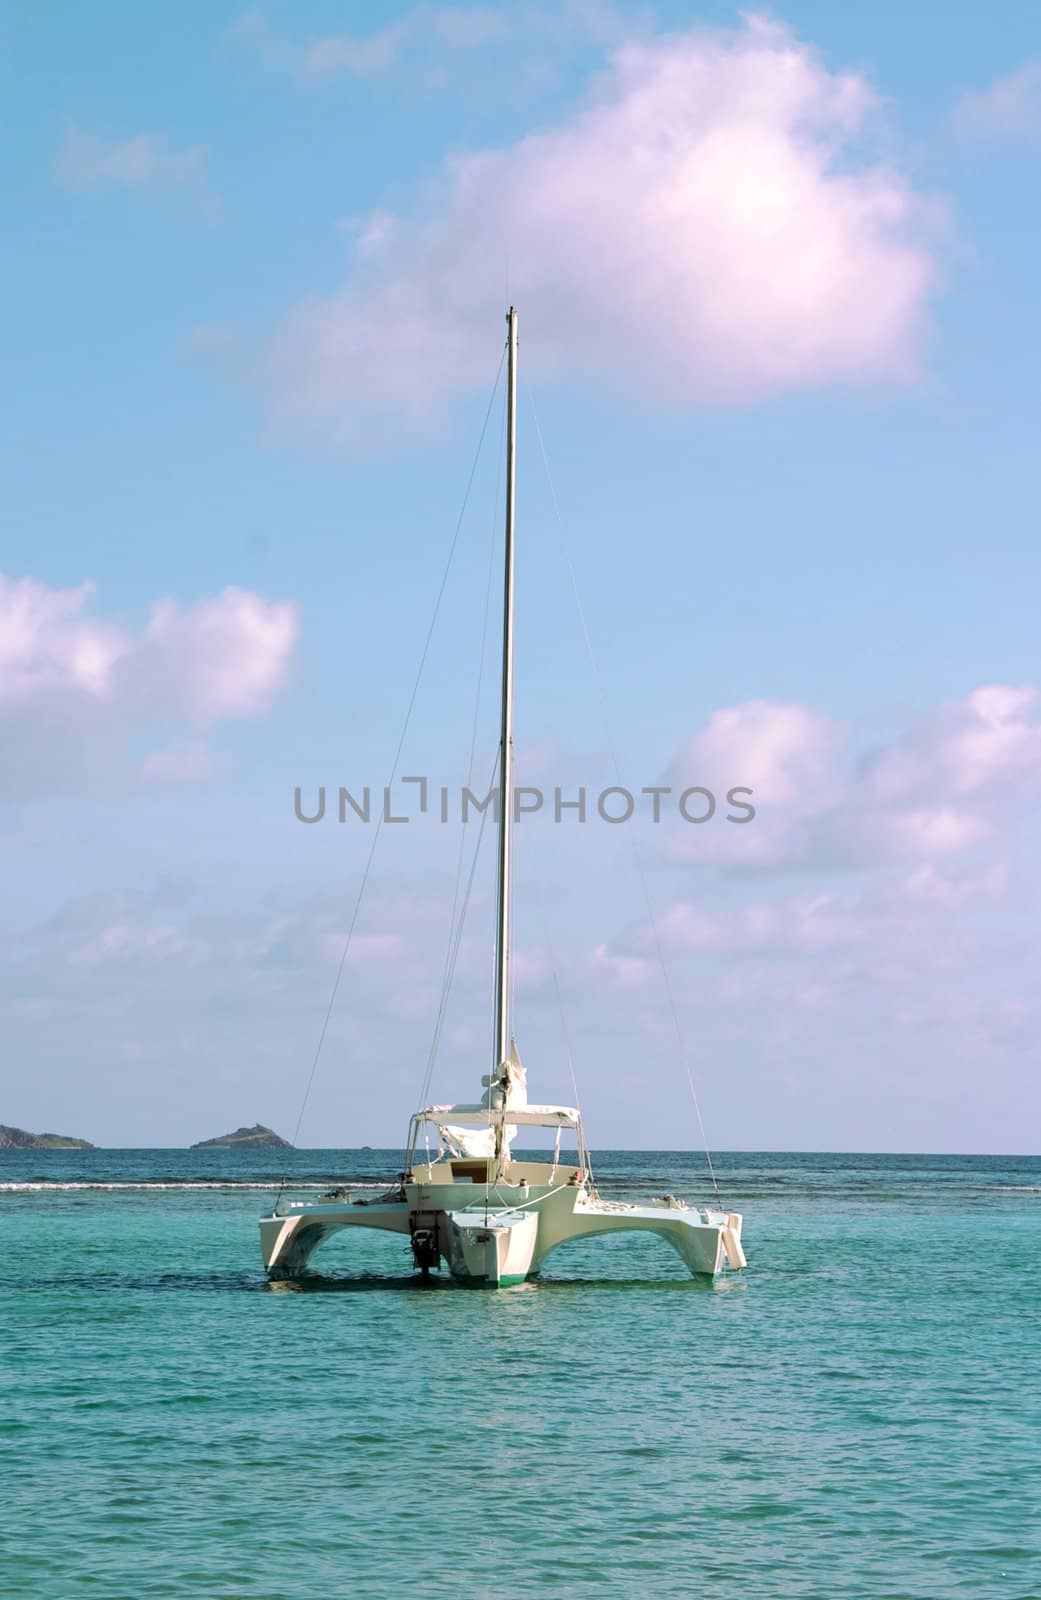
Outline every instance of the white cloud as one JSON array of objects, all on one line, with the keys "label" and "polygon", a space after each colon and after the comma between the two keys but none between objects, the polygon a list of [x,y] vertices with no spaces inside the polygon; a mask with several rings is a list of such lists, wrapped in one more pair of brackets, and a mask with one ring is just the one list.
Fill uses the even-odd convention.
[{"label": "white cloud", "polygon": [[906,900],[931,903],[949,910],[960,908],[973,901],[981,899],[997,900],[1006,894],[1009,884],[1009,874],[1007,862],[998,861],[979,871],[941,872],[932,861],[915,869],[903,883],[900,891]]},{"label": "white cloud", "polygon": [[[486,6],[446,7],[434,10],[431,15],[433,31],[452,47],[468,49],[499,40],[510,29],[511,13]],[[524,8],[517,6],[514,16],[523,26],[525,20],[530,20],[530,10],[525,18]]]},{"label": "white cloud", "polygon": [[295,609],[290,604],[270,604],[253,592],[228,587],[215,599],[202,601],[184,611],[169,598],[155,603],[145,632],[122,665],[123,693],[129,698],[141,696],[152,711],[165,709],[205,725],[224,717],[247,715],[264,710],[284,676],[298,627]]},{"label": "white cloud", "polygon": [[959,101],[955,111],[955,125],[961,135],[968,139],[1017,138],[1035,140],[1041,137],[1041,60],[1032,60],[1018,70],[996,81],[985,91],[967,94]]},{"label": "white cloud", "polygon": [[287,71],[304,78],[318,78],[345,71],[358,75],[368,75],[388,68],[394,61],[402,43],[411,32],[414,13],[383,29],[368,35],[342,34],[324,37],[307,44],[296,44],[279,34],[271,25],[262,9],[253,9],[243,14],[231,29],[231,37],[252,49],[267,68],[274,71]]},{"label": "white cloud", "polygon": [[889,859],[894,854],[912,859],[947,855],[977,843],[991,834],[990,824],[980,817],[945,806],[907,812],[884,818],[877,834],[880,858]]},{"label": "white cloud", "polygon": [[389,71],[407,50],[439,44],[458,51],[478,48],[508,32],[514,19],[507,13],[483,7],[435,7],[421,3],[392,23],[371,33],[344,32],[323,36],[305,43],[296,43],[274,30],[262,8],[244,12],[232,29],[232,37],[250,47],[270,70],[290,72],[304,80],[320,80],[340,74],[369,77]]},{"label": "white cloud", "polygon": [[887,868],[900,863],[931,863],[984,842],[1041,783],[1041,695],[1031,686],[988,685],[938,707],[852,768],[844,752],[845,730],[820,714],[795,704],[755,701],[716,712],[680,753],[669,774],[672,783],[703,783],[720,798],[735,783],[752,787],[756,818],[743,826],[677,827],[672,840],[673,858],[768,869]]},{"label": "white cloud", "polygon": [[947,703],[887,749],[878,754],[865,772],[865,782],[881,800],[897,800],[921,791],[925,784],[940,785],[946,793],[965,796],[998,784],[1006,784],[1026,775],[1041,773],[1041,697],[1032,686],[989,685],[978,688],[962,700]]},{"label": "white cloud", "polygon": [[379,218],[356,253],[352,275],[336,295],[299,304],[276,332],[260,370],[282,420],[318,428],[346,445],[361,442],[388,420],[433,425],[451,398],[487,382],[503,312],[500,295],[508,262],[512,295],[521,309],[525,370],[538,379],[567,373],[633,390],[666,405],[749,401],[791,387],[907,378],[916,372],[924,313],[936,272],[923,236],[928,207],[899,172],[859,155],[877,106],[869,85],[856,74],[833,74],[779,25],[751,18],[739,32],[693,32],[620,47],[584,106],[562,121],[507,146],[452,160],[419,217]]},{"label": "white cloud", "polygon": [[177,150],[165,133],[141,133],[123,140],[107,140],[83,130],[74,129],[69,131],[56,159],[56,174],[70,187],[84,189],[111,186],[142,190],[167,187],[200,186],[204,183],[205,148],[199,145]]},{"label": "white cloud", "polygon": [[589,964],[595,974],[602,973],[607,977],[612,985],[618,984],[625,988],[642,986],[652,977],[653,969],[651,963],[644,957],[614,952],[604,943],[593,949]]},{"label": "white cloud", "polygon": [[698,897],[673,901],[657,915],[654,930],[642,919],[593,951],[586,965],[605,1003],[618,987],[640,987],[647,1001],[665,989],[657,953],[660,949],[674,991],[688,1015],[702,1015],[718,1029],[720,1016],[731,1011],[752,1016],[753,1031],[771,1027],[794,1008],[816,1011],[844,1038],[855,1017],[857,1029],[879,1020],[899,1031],[909,1018],[946,1021],[962,1000],[980,1012],[980,998],[966,999],[976,974],[994,980],[994,962],[1015,921],[1010,907],[998,940],[974,908],[1008,899],[1011,879],[1006,862],[996,861],[982,868],[942,871],[929,862],[902,879],[837,890],[816,886],[788,895],[746,898],[745,880],[705,881]]},{"label": "white cloud", "polygon": [[674,784],[701,784],[720,794],[736,785],[753,788],[758,804],[820,804],[832,789],[834,757],[841,731],[827,718],[797,703],[756,700],[714,712],[705,728],[696,733],[673,764],[670,775]]},{"label": "white cloud", "polygon": [[[7,787],[19,792],[127,762],[129,741],[184,725],[203,731],[221,720],[263,712],[286,678],[298,627],[295,608],[234,587],[184,610],[170,599],[157,602],[145,627],[138,630],[88,614],[95,587],[88,582],[69,590],[56,590],[31,578],[15,579],[0,573],[0,736],[6,756],[4,770]],[[151,779],[200,776],[212,766],[212,758],[197,739],[162,745],[144,760],[143,775]]]},{"label": "white cloud", "polygon": [[[846,730],[822,714],[797,703],[756,700],[717,710],[671,762],[666,778],[676,791],[695,784],[708,789],[716,799],[716,815],[705,828],[685,824],[673,834],[673,852],[675,859],[730,861],[747,868],[786,863],[803,848],[800,832],[807,818],[825,812],[842,792],[843,778],[839,761]],[[729,790],[751,788],[756,814],[752,821],[738,826],[721,821],[729,809],[725,798]]]},{"label": "white cloud", "polygon": [[30,578],[15,580],[0,573],[0,704],[54,685],[77,689],[96,697],[105,693],[113,665],[125,648],[123,635],[110,625],[80,616],[95,588],[89,581],[72,590],[56,591]]},{"label": "white cloud", "polygon": [[345,70],[355,74],[363,75],[384,69],[391,65],[409,31],[409,22],[405,20],[366,37],[347,35],[331,36],[317,41],[303,50],[301,64],[305,73],[315,76],[322,76]]},{"label": "white cloud", "polygon": [[[736,956],[767,953],[796,956],[855,943],[864,936],[865,924],[854,902],[830,892],[816,891],[775,903],[752,902],[722,911],[709,911],[688,901],[676,902],[656,919],[656,933],[665,952]],[[645,951],[654,945],[654,935],[647,929],[641,930],[635,942]]]},{"label": "white cloud", "polygon": [[116,922],[106,926],[71,951],[69,959],[76,964],[96,965],[103,963],[149,966],[165,965],[173,960],[199,965],[207,955],[204,942],[171,924],[153,923],[142,926],[126,922]]}]

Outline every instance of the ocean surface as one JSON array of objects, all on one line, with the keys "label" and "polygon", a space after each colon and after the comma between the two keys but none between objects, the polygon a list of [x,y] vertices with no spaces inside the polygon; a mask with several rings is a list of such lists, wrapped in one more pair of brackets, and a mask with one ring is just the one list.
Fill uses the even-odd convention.
[{"label": "ocean surface", "polygon": [[[0,1153],[0,1592],[6,1600],[340,1600],[560,1600],[573,1596],[655,1600],[937,1600],[1041,1597],[1041,1158],[731,1154],[716,1158],[724,1203],[744,1212],[748,1270],[709,1287],[690,1279],[668,1246],[647,1236],[574,1242],[549,1258],[540,1281],[497,1292],[416,1283],[402,1240],[344,1233],[322,1247],[307,1285],[267,1284],[260,1267],[256,1225],[285,1169],[301,1197],[343,1182],[382,1188],[401,1162],[398,1151],[121,1151]],[[606,1152],[594,1164],[602,1193],[627,1199],[668,1192],[710,1200],[703,1167],[687,1152]]]}]

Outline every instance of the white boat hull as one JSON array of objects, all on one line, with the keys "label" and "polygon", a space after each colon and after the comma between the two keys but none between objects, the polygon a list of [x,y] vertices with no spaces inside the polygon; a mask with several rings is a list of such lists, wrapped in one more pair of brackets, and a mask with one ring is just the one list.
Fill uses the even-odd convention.
[{"label": "white boat hull", "polygon": [[504,1287],[524,1282],[532,1267],[538,1237],[538,1219],[530,1213],[514,1213],[504,1217],[485,1216],[480,1212],[447,1212],[445,1216],[447,1227],[448,1261],[452,1275],[457,1281],[487,1284],[492,1287]]},{"label": "white boat hull", "polygon": [[496,1187],[494,1205],[461,1204],[463,1184],[407,1184],[403,1198],[379,1202],[296,1202],[260,1221],[262,1257],[270,1276],[291,1279],[306,1271],[313,1253],[330,1235],[345,1228],[365,1227],[394,1232],[414,1240],[418,1229],[430,1237],[429,1265],[444,1261],[456,1281],[503,1286],[518,1283],[537,1272],[551,1251],[572,1240],[619,1232],[650,1232],[670,1243],[694,1275],[709,1277],[744,1266],[740,1214],[686,1206],[676,1201],[634,1206],[587,1196],[573,1184],[543,1186],[542,1191],[506,1185]]}]

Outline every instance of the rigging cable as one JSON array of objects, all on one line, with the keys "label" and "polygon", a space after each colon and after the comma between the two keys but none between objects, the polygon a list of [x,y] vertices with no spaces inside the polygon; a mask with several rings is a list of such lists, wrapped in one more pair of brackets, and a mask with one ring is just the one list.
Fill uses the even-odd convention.
[{"label": "rigging cable", "polygon": [[[423,1109],[428,1096],[446,1014],[448,1000],[456,969],[467,911],[475,877],[477,864],[488,811],[486,806],[481,813],[481,820],[459,916],[453,930],[453,942],[449,948],[440,1002],[435,1021],[434,1032],[419,1101],[419,1109]],[[497,752],[489,783],[489,791],[495,782],[499,763]]]},{"label": "rigging cable", "polygon": [[[431,617],[386,786],[390,788],[396,776],[452,565],[506,358],[506,350],[504,346],[482,426]],[[377,821],[321,1027],[291,1145],[296,1146],[318,1067],[383,825],[386,808],[384,807]],[[284,1191],[289,1177],[285,1173],[279,1188],[276,1206]]]},{"label": "rigging cable", "polygon": [[[465,824],[461,819],[459,844],[439,1005],[417,1109],[422,1109],[427,1102],[436,1062],[443,1022],[454,972],[453,946],[457,951],[456,921],[462,877],[466,838]],[[495,531],[497,526],[502,472],[502,444],[506,426],[506,416],[504,408],[500,437],[487,578],[473,719],[467,767],[466,787],[469,792],[472,787],[486,655],[496,544]],[[465,901],[458,926],[460,939],[466,912]]]},{"label": "rigging cable", "polygon": [[550,963],[551,973],[570,1081],[581,1128],[579,1156],[581,1165],[588,1174],[592,1193],[597,1194],[589,1151],[585,1144],[584,1131],[584,1120],[570,1036],[563,1003],[550,927],[538,871],[533,841],[530,834],[528,838],[529,853],[536,898],[545,943]]},{"label": "rigging cable", "polygon": [[[647,879],[637,841],[635,828],[630,833],[634,860],[642,890],[649,924],[680,1051],[680,1058],[684,1064],[712,1187],[717,1203],[722,1203],[693,1074],[673,989],[662,946]],[[528,396],[556,521],[560,535],[573,593],[601,710],[609,754],[618,785],[623,788],[621,769],[610,727],[604,690],[589,632],[547,452],[539,423],[533,392],[529,389]]]}]

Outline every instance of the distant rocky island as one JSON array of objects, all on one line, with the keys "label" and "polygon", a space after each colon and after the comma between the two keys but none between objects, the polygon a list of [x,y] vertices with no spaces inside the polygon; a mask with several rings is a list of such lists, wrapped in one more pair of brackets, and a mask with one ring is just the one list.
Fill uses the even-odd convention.
[{"label": "distant rocky island", "polygon": [[34,1134],[25,1130],[0,1124],[0,1149],[75,1149],[80,1150],[95,1149],[94,1145],[88,1141],[74,1137],[51,1133]]},{"label": "distant rocky island", "polygon": [[193,1144],[190,1149],[287,1149],[292,1148],[291,1144],[272,1130],[258,1123],[251,1127],[241,1127],[230,1133]]}]

